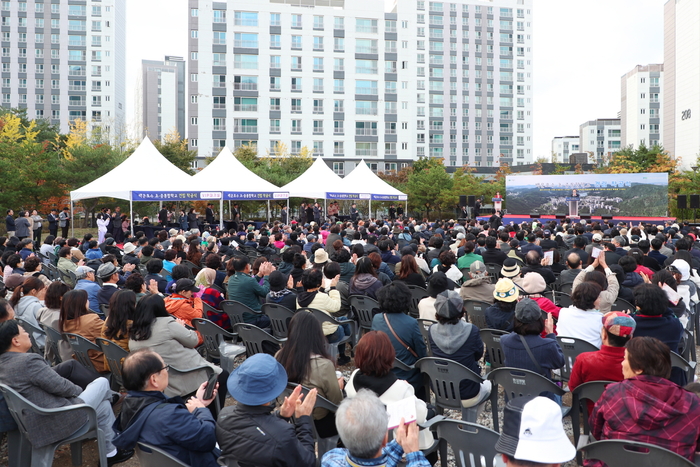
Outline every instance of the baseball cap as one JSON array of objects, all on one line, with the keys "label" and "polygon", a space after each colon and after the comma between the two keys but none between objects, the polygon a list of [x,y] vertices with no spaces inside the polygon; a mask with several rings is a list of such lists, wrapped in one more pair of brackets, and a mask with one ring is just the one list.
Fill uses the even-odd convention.
[{"label": "baseball cap", "polygon": [[547,464],[555,464],[564,463],[574,458],[576,450],[564,431],[560,406],[551,399],[539,396],[535,397],[526,396],[510,399],[504,408],[503,428],[495,448],[497,452],[508,455],[518,460]]},{"label": "baseball cap", "polygon": [[596,242],[600,242],[603,239],[601,234],[596,233],[596,234],[593,235],[592,240]]},{"label": "baseball cap", "polygon": [[451,319],[460,316],[463,311],[463,301],[459,293],[453,290],[446,290],[437,295],[434,306],[436,310],[436,314],[447,319]]},{"label": "baseball cap", "polygon": [[504,260],[503,265],[501,270],[501,274],[503,277],[510,278],[514,277],[519,276],[521,271],[519,266],[516,260],[512,258],[508,258]]},{"label": "baseball cap", "polygon": [[174,291],[177,293],[185,291],[199,292],[199,288],[195,286],[195,282],[192,280],[187,278],[183,278],[178,280],[175,284]]},{"label": "baseball cap", "polygon": [[316,235],[312,234],[309,234],[306,236],[307,240],[315,240],[317,239]]},{"label": "baseball cap", "polygon": [[533,300],[529,298],[524,298],[519,302],[517,304],[515,310],[515,318],[522,323],[526,324],[534,322],[538,320],[542,317],[542,311],[537,303]]},{"label": "baseball cap", "polygon": [[636,328],[636,321],[628,314],[621,312],[612,311],[605,314],[602,318],[603,325],[607,332],[617,336],[624,337],[631,336]]},{"label": "baseball cap", "polygon": [[117,268],[110,261],[99,266],[97,272],[97,276],[101,279],[106,279],[110,278],[113,274],[117,272]]},{"label": "baseball cap", "polygon": [[88,273],[94,273],[95,271],[94,269],[88,266],[78,266],[75,271],[75,275],[77,280],[83,279],[87,277]]},{"label": "baseball cap", "polygon": [[473,274],[481,274],[486,273],[487,269],[484,263],[478,260],[473,262],[470,266],[470,273]]},{"label": "baseball cap", "polygon": [[519,292],[517,287],[515,285],[510,279],[506,278],[502,278],[496,283],[493,295],[495,299],[505,302],[512,302],[517,300],[519,296]]},{"label": "baseball cap", "polygon": [[269,354],[259,353],[249,357],[236,369],[230,375],[227,382],[227,388],[232,397],[239,403],[250,406],[260,406],[276,399],[285,389],[288,379],[284,367]]}]

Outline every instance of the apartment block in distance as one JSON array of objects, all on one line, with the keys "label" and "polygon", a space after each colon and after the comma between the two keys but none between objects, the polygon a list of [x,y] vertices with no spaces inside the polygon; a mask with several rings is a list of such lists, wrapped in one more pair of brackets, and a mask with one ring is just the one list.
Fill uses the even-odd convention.
[{"label": "apartment block in distance", "polygon": [[273,151],[279,141],[295,154],[305,147],[315,156],[323,157],[338,174],[348,173],[363,158],[375,171],[396,170],[420,157],[442,158],[447,166],[497,166],[501,163],[522,164],[532,161],[532,0],[456,0],[448,3],[417,0],[274,0],[213,2],[209,0],[189,0],[188,133],[191,148],[197,149],[201,160],[227,146],[234,150],[242,145],[254,145],[261,156]]},{"label": "apartment block in distance", "polygon": [[185,62],[182,57],[166,56],[164,61],[142,60],[142,137],[148,136],[153,139],[162,139],[169,133],[176,129],[181,138],[186,138],[185,75]]},{"label": "apartment block in distance", "polygon": [[669,154],[679,159],[680,167],[687,169],[697,165],[697,158],[700,151],[700,1],[696,0],[668,0],[664,5],[664,101],[663,106],[664,124],[664,147]]},{"label": "apartment block in distance", "polygon": [[580,143],[580,152],[585,152],[593,155],[591,163],[600,163],[608,159],[616,152],[621,149],[621,125],[619,117],[614,119],[599,119],[586,122],[580,125],[579,139]]},{"label": "apartment block in distance", "polygon": [[71,121],[78,119],[86,120],[117,137],[123,130],[125,106],[125,17],[126,0],[112,0],[108,2],[81,0],[62,1],[4,0],[0,2],[2,63],[1,76],[2,81],[0,106],[27,109],[28,118],[48,119],[52,124],[60,124],[61,132],[67,132]]},{"label": "apartment block in distance", "polygon": [[554,163],[558,162],[569,163],[569,156],[579,152],[579,136],[564,136],[552,138],[552,162]]},{"label": "apartment block in distance", "polygon": [[644,66],[638,65],[632,70],[623,76],[621,80],[621,144],[623,148],[630,146],[636,149],[640,145],[651,147],[656,144],[663,144],[662,132],[663,128],[663,81],[664,77],[663,64],[653,64]]}]

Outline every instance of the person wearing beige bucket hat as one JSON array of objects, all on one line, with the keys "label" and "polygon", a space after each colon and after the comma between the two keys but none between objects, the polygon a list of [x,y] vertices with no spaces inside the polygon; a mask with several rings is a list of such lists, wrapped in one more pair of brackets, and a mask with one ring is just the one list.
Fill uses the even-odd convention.
[{"label": "person wearing beige bucket hat", "polygon": [[493,305],[489,307],[485,310],[485,318],[488,327],[492,329],[504,330],[509,332],[513,330],[513,321],[515,308],[520,294],[520,290],[509,278],[502,278],[496,283],[493,294],[495,300]]}]

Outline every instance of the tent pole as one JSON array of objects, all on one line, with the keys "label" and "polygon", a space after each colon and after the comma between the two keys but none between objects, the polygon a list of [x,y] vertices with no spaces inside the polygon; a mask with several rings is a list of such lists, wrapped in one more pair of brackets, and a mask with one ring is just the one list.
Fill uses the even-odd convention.
[{"label": "tent pole", "polygon": [[404,217],[407,218],[408,216],[408,203],[406,199],[405,204],[405,208]]},{"label": "tent pole", "polygon": [[133,207],[133,192],[130,192],[130,200],[129,198],[130,204],[130,224],[132,238],[134,235],[134,226]]},{"label": "tent pole", "polygon": [[371,198],[370,196],[369,203],[369,208],[368,208],[370,220],[372,219],[372,211],[371,202]]},{"label": "tent pole", "polygon": [[222,230],[224,229],[223,217],[224,215],[223,208],[224,210],[223,196],[220,200],[220,216],[219,229]]},{"label": "tent pole", "polygon": [[270,224],[271,220],[271,212],[270,205],[270,201],[268,198],[267,203],[267,219],[268,225]]},{"label": "tent pole", "polygon": [[289,205],[290,207],[289,200],[289,196],[287,199],[287,225],[291,225],[291,215]]},{"label": "tent pole", "polygon": [[71,229],[71,236],[74,237],[74,225],[75,223],[73,205],[73,201],[71,197],[70,204],[70,209],[71,215],[70,213]]},{"label": "tent pole", "polygon": [[327,200],[328,199],[324,198],[324,211],[322,216],[321,217],[321,218],[325,218],[327,211],[327,209],[326,204]]}]

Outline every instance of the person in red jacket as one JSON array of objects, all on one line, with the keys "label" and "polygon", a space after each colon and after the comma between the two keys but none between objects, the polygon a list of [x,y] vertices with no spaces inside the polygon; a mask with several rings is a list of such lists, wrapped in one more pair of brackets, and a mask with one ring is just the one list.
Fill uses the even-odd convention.
[{"label": "person in red jacket", "polygon": [[[626,344],[631,339],[636,326],[635,320],[629,315],[622,312],[609,312],[603,316],[603,326],[600,330],[603,344],[599,351],[582,353],[578,355],[574,363],[568,384],[571,392],[581,384],[591,381],[612,381],[616,382],[624,380],[621,365],[624,358]],[[588,406],[589,414],[592,410],[594,403],[589,401]]]}]

